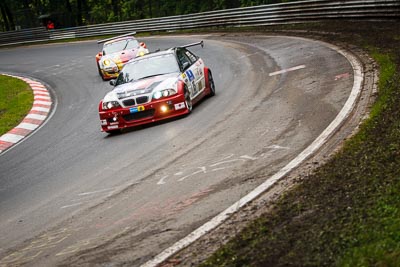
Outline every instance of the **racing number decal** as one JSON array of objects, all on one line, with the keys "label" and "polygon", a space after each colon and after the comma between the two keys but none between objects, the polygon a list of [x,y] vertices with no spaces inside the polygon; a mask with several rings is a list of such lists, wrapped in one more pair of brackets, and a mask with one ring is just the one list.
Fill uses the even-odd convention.
[{"label": "racing number decal", "polygon": [[195,78],[194,74],[193,74],[192,70],[188,69],[190,70],[186,71],[186,75],[188,76],[189,80],[189,81],[193,81]]}]

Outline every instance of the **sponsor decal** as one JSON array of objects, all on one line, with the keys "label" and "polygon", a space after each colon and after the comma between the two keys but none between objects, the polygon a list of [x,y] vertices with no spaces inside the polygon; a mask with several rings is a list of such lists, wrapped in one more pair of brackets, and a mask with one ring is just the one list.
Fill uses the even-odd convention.
[{"label": "sponsor decal", "polygon": [[101,125],[107,125],[107,120],[101,120]]},{"label": "sponsor decal", "polygon": [[185,72],[189,79],[189,81],[193,81],[195,77],[192,71],[190,70],[189,70]]},{"label": "sponsor decal", "polygon": [[198,91],[198,89],[195,83],[195,81],[193,81],[191,82],[194,94],[196,94]]},{"label": "sponsor decal", "polygon": [[175,109],[175,110],[179,110],[185,108],[186,107],[184,102],[180,102],[182,103],[178,103],[174,105]]},{"label": "sponsor decal", "polygon": [[137,106],[139,107],[134,107],[129,109],[130,113],[134,113],[144,111],[145,109],[145,107],[143,106]]}]

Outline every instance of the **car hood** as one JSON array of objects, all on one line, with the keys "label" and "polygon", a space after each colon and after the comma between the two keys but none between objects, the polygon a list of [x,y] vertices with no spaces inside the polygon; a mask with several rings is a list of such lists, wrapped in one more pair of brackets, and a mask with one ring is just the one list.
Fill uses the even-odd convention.
[{"label": "car hood", "polygon": [[101,60],[109,59],[115,62],[116,63],[125,63],[131,59],[136,57],[139,48],[135,48],[137,49],[127,50],[125,50],[110,54],[108,54],[102,57]]},{"label": "car hood", "polygon": [[142,79],[127,83],[116,86],[114,89],[105,96],[104,101],[113,101],[124,98],[143,94],[147,94],[165,89],[176,88],[176,85],[179,79],[179,73],[171,73]]}]

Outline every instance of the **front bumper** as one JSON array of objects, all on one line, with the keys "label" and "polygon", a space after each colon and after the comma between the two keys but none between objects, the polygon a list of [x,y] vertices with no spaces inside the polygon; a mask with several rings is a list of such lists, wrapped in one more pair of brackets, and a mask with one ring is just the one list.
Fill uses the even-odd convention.
[{"label": "front bumper", "polygon": [[110,71],[101,70],[102,74],[104,79],[113,79],[117,78],[119,73],[119,69],[115,70],[108,70]]},{"label": "front bumper", "polygon": [[154,101],[145,104],[129,107],[122,107],[106,111],[100,110],[99,113],[102,131],[107,132],[120,129],[146,124],[182,115],[189,113],[185,103],[184,95],[178,94],[173,96]]},{"label": "front bumper", "polygon": [[101,70],[101,71],[103,75],[104,79],[114,79],[118,77],[118,75],[124,64],[125,63],[120,62],[115,64],[117,65],[113,67],[108,67]]}]

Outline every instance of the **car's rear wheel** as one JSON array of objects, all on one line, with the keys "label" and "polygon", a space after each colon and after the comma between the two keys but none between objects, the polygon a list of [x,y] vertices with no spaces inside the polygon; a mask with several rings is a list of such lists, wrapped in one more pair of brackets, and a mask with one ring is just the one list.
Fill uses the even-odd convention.
[{"label": "car's rear wheel", "polygon": [[185,91],[184,95],[185,99],[185,104],[187,108],[188,112],[188,113],[192,113],[191,112],[193,108],[192,100],[191,99],[189,90],[185,87]]},{"label": "car's rear wheel", "polygon": [[209,69],[208,71],[208,77],[209,87],[210,89],[209,96],[214,96],[215,94],[215,86],[211,71]]}]

